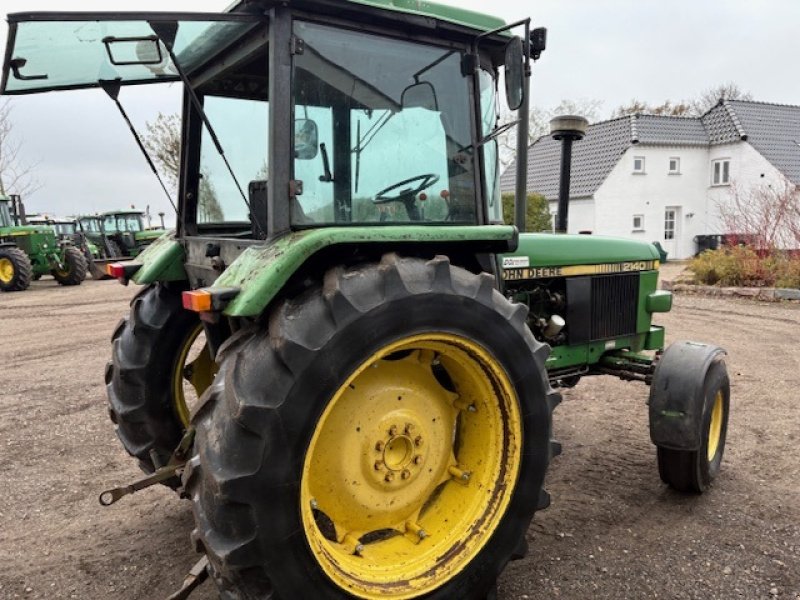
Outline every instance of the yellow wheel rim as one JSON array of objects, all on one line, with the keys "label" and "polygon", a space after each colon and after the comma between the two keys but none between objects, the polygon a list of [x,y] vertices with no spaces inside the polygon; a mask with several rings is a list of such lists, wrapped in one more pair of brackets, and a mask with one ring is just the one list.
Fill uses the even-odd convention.
[{"label": "yellow wheel rim", "polygon": [[718,451],[721,438],[722,425],[724,414],[723,399],[722,390],[717,392],[714,401],[709,428],[707,450],[707,458],[709,462],[713,461]]},{"label": "yellow wheel rim", "polygon": [[505,513],[514,490],[521,462],[522,422],[516,392],[502,366],[479,344],[456,335],[433,333],[406,338],[385,347],[362,364],[335,393],[319,420],[305,456],[301,486],[301,512],[305,534],[315,559],[334,584],[358,597],[406,599],[429,593],[460,573],[488,542]]},{"label": "yellow wheel rim", "polygon": [[15,271],[13,263],[9,259],[5,258],[0,258],[0,281],[6,284],[11,282],[14,277]]},{"label": "yellow wheel rim", "polygon": [[181,349],[173,371],[173,400],[175,412],[184,428],[189,426],[191,413],[190,404],[198,399],[211,384],[217,372],[217,364],[212,360],[207,343],[199,339],[204,330],[200,323],[190,334]]}]

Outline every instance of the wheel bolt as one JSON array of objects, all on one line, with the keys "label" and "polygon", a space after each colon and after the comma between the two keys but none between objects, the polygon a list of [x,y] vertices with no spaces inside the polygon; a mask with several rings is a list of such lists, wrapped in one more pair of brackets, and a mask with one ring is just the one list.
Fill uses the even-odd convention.
[{"label": "wheel bolt", "polygon": [[423,442],[423,440],[422,436],[417,436],[414,441],[415,445],[417,446],[421,446]]},{"label": "wheel bolt", "polygon": [[405,433],[408,435],[410,435],[414,428],[413,424],[409,423],[408,422],[405,426]]},{"label": "wheel bolt", "polygon": [[390,436],[394,437],[397,433],[398,429],[396,425],[392,425],[389,430],[388,432]]},{"label": "wheel bolt", "polygon": [[383,470],[384,462],[379,460],[374,463],[374,469],[377,471]]},{"label": "wheel bolt", "polygon": [[414,464],[418,465],[422,464],[423,460],[423,457],[420,455],[418,455],[414,457]]},{"label": "wheel bolt", "polygon": [[393,472],[388,472],[385,477],[385,481],[388,483],[390,483],[394,480],[395,476]]},{"label": "wheel bolt", "polygon": [[405,480],[411,477],[411,473],[409,470],[405,469],[402,473],[402,478]]},{"label": "wheel bolt", "polygon": [[378,441],[375,446],[375,450],[381,452],[379,451],[383,451],[384,447],[384,443],[382,441]]}]

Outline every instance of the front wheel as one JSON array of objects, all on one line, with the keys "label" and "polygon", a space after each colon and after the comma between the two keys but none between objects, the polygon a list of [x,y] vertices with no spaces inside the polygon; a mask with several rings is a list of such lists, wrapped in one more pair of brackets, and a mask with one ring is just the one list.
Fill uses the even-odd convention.
[{"label": "front wheel", "polygon": [[238,599],[274,596],[281,598],[487,598],[498,575],[521,544],[530,520],[545,495],[541,488],[550,453],[551,409],[558,399],[548,386],[544,366],[547,348],[535,340],[525,324],[526,308],[509,302],[494,289],[492,276],[467,273],[441,256],[428,262],[388,255],[380,263],[328,271],[322,285],[276,307],[266,327],[242,331],[220,352],[220,373],[195,416],[195,453],[184,475],[198,525],[193,536],[210,558],[213,576],[227,598]]},{"label": "front wheel", "polygon": [[56,268],[51,273],[57,282],[61,285],[67,286],[78,285],[86,278],[87,266],[86,260],[80,250],[72,246],[68,246],[64,248],[63,262],[63,268]]},{"label": "front wheel", "polygon": [[730,400],[730,384],[724,361],[712,363],[709,369],[702,390],[703,406],[700,414],[702,438],[701,447],[697,450],[676,450],[661,446],[657,447],[657,458],[659,474],[663,482],[678,491],[700,493],[706,491],[720,471],[726,441]]}]

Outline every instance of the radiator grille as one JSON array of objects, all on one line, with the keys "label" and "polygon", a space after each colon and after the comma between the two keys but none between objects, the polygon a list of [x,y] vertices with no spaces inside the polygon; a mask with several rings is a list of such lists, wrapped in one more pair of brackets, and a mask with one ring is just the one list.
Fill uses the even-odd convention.
[{"label": "radiator grille", "polygon": [[591,277],[591,340],[597,340],[632,334],[636,332],[638,306],[639,273],[612,275]]}]

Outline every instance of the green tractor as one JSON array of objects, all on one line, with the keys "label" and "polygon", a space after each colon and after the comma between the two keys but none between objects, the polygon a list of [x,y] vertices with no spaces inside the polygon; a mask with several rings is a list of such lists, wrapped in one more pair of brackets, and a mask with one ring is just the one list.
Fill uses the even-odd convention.
[{"label": "green tractor", "polygon": [[105,269],[105,264],[110,261],[104,260],[100,248],[85,236],[77,219],[72,218],[28,217],[27,222],[32,225],[47,225],[53,228],[60,242],[64,244],[70,244],[80,250],[83,255],[87,265],[87,269],[94,279],[109,279]]},{"label": "green tractor", "polygon": [[103,258],[114,258],[135,257],[145,248],[165,233],[164,229],[147,229],[144,224],[144,217],[142,211],[132,210],[111,211],[95,215],[88,215],[79,217],[78,221],[84,236],[102,250]]},{"label": "green tractor", "polygon": [[28,288],[32,280],[38,279],[45,274],[51,274],[60,285],[79,285],[85,278],[87,267],[86,261],[80,250],[67,241],[62,241],[58,239],[53,228],[48,224],[27,225],[23,207],[19,197],[0,195],[0,291],[22,291]]},{"label": "green tractor", "polygon": [[[139,481],[100,494],[104,506],[158,482],[177,488],[191,501],[196,525],[191,538],[203,557],[175,597],[184,597],[208,574],[224,598],[484,599],[494,597],[497,578],[509,561],[526,554],[525,535],[535,511],[550,503],[543,485],[548,463],[561,451],[550,426],[561,388],[585,377],[606,373],[649,385],[650,432],[662,481],[683,492],[704,492],[720,469],[728,420],[729,384],[721,348],[683,341],[664,349],[664,331],[652,317],[671,308],[671,294],[657,290],[658,253],[651,244],[586,236],[526,234],[502,223],[497,136],[511,126],[527,141],[529,68],[545,47],[545,30],[439,4],[378,0],[243,0],[223,14],[93,13],[12,14],[3,85],[5,95],[100,86],[122,112],[122,85],[180,81],[184,89],[183,146],[176,232],[164,235],[131,261],[108,265],[115,278],[144,286],[112,337],[113,353],[105,374],[110,415],[122,444],[148,475]],[[501,96],[519,120],[499,126]],[[518,148],[518,162],[528,164],[525,142]],[[518,214],[524,215],[525,193],[517,193]],[[506,93],[497,93],[502,70]]]}]

